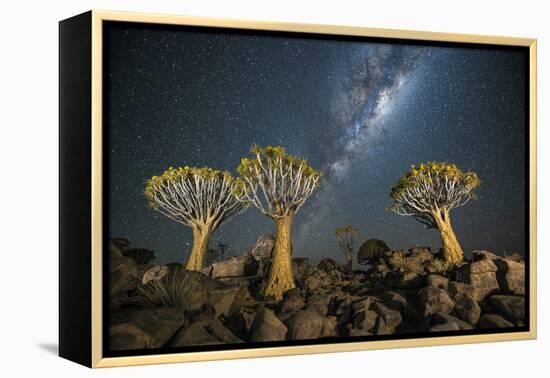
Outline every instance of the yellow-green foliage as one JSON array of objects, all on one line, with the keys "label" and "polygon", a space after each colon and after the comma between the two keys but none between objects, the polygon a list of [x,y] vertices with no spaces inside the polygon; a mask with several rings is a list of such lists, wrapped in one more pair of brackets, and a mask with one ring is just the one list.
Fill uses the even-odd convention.
[{"label": "yellow-green foliage", "polygon": [[274,168],[278,169],[281,168],[287,170],[291,168],[296,172],[301,168],[303,177],[317,176],[321,176],[321,172],[309,166],[306,159],[299,158],[288,154],[284,148],[280,146],[271,146],[261,147],[257,145],[253,145],[250,150],[255,156],[251,158],[243,158],[236,170],[242,176],[253,180],[258,177],[256,172],[262,170],[262,165],[265,169]]},{"label": "yellow-green foliage", "polygon": [[335,235],[338,237],[345,235],[349,235],[358,236],[359,232],[359,230],[353,226],[352,225],[349,225],[345,226],[336,228],[336,230]]},{"label": "yellow-green foliage", "polygon": [[376,239],[369,239],[360,246],[357,256],[359,264],[365,265],[374,260],[381,257],[386,252],[390,251],[390,249],[384,241]]},{"label": "yellow-green foliage", "polygon": [[187,166],[183,167],[170,167],[159,176],[154,176],[147,180],[144,193],[149,202],[150,206],[154,208],[158,205],[154,200],[154,196],[158,189],[164,186],[169,185],[186,180],[194,179],[199,177],[205,180],[221,180],[225,179],[229,184],[233,179],[232,175],[226,171],[222,171],[206,167],[192,167]]},{"label": "yellow-green foliage", "polygon": [[443,273],[448,271],[452,269],[453,265],[451,262],[442,260],[443,259],[436,258],[430,263],[429,267],[430,267],[432,271],[439,273]]},{"label": "yellow-green foliage", "polygon": [[390,264],[399,271],[408,273],[410,270],[411,264],[410,262],[403,251],[397,251],[391,255],[389,259]]},{"label": "yellow-green foliage", "polygon": [[405,190],[414,188],[424,182],[433,183],[434,178],[438,176],[448,178],[459,183],[459,185],[470,186],[474,188],[479,186],[480,181],[476,173],[472,172],[464,172],[455,165],[455,164],[443,162],[433,162],[423,163],[418,166],[412,165],[410,170],[403,176],[398,181],[391,191],[391,197],[394,199],[398,198]]}]

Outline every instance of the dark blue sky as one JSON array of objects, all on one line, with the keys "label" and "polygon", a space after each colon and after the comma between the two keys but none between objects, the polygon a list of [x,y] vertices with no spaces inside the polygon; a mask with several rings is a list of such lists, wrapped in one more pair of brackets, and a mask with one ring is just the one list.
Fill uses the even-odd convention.
[{"label": "dark blue sky", "polygon": [[[284,146],[290,153],[307,158],[311,165],[325,172],[322,186],[298,213],[293,230],[294,254],[318,260],[326,256],[341,260],[334,235],[335,227],[353,223],[360,231],[361,239],[382,238],[394,249],[426,244],[436,251],[441,244],[437,230],[427,230],[413,219],[388,212],[390,188],[411,164],[432,160],[453,162],[463,169],[476,171],[481,179],[478,200],[452,212],[453,227],[467,255],[474,249],[487,249],[498,253],[525,252],[525,104],[526,56],[523,51],[411,45],[244,34],[228,34],[116,24],[110,27],[106,35],[109,81],[108,117],[110,181],[109,236],[128,236],[134,246],[155,249],[159,262],[184,261],[191,248],[191,230],[149,209],[143,194],[144,181],[171,166],[186,165],[208,166],[233,171],[253,143]],[[241,254],[261,234],[274,232],[274,223],[253,208],[219,228],[212,240],[229,242],[231,254]]]}]

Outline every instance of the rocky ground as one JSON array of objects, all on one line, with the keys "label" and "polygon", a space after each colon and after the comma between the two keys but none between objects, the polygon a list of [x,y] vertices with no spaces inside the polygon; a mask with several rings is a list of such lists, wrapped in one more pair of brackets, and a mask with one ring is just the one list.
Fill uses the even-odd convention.
[{"label": "rocky ground", "polygon": [[[484,329],[523,327],[525,320],[525,263],[519,255],[500,257],[488,251],[474,251],[472,260],[449,272],[436,272],[432,263],[436,256],[427,248],[416,248],[386,252],[366,270],[348,271],[332,260],[324,259],[316,265],[306,258],[293,258],[294,272],[297,288],[287,292],[282,301],[264,300],[261,295],[269,267],[274,241],[271,235],[263,235],[247,253],[212,265],[199,272],[188,272],[180,264],[148,265],[146,250],[129,249],[127,240],[117,239],[110,241],[110,315],[109,324],[110,346],[112,350],[126,350],[199,345],[308,339]],[[143,296],[147,288],[174,284],[168,277],[176,273],[185,279],[186,294],[181,304],[152,302]]]}]

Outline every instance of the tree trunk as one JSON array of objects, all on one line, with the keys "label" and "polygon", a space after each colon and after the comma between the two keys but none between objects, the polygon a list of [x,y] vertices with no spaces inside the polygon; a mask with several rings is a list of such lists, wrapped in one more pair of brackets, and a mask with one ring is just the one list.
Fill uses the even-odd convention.
[{"label": "tree trunk", "polygon": [[193,245],[191,254],[187,263],[186,270],[201,270],[204,266],[206,251],[211,232],[207,227],[202,228],[198,227],[193,227]]},{"label": "tree trunk", "polygon": [[347,259],[347,270],[350,272],[354,271],[353,270],[353,260],[354,259],[351,258]]},{"label": "tree trunk", "polygon": [[292,270],[291,249],[291,231],[292,217],[287,217],[277,221],[277,235],[275,243],[272,262],[266,287],[264,293],[265,297],[272,296],[277,300],[281,300],[285,292],[295,287],[294,279]]},{"label": "tree trunk", "polygon": [[442,241],[443,249],[444,260],[454,265],[462,263],[463,259],[463,251],[453,230],[451,224],[449,213],[448,211],[444,211],[441,215],[434,216],[437,225],[440,232]]}]

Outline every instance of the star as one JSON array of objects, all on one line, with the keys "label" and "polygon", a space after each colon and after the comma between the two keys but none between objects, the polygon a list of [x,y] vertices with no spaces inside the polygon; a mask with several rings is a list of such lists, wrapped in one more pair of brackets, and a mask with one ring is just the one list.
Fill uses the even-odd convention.
[{"label": "star", "polygon": [[[425,244],[435,251],[442,245],[437,232],[426,229],[412,219],[388,212],[389,190],[410,165],[429,160],[448,161],[478,173],[481,181],[477,200],[453,212],[453,225],[467,255],[474,249],[486,249],[496,252],[526,252],[526,152],[525,84],[527,79],[525,50],[508,48],[474,48],[350,39],[333,40],[323,36],[307,38],[294,35],[272,37],[250,33],[165,29],[154,25],[138,28],[123,23],[109,24],[106,36],[108,95],[107,111],[109,186],[108,191],[109,237],[127,236],[135,247],[154,248],[158,262],[182,262],[191,245],[191,230],[149,209],[143,193],[145,180],[172,166],[207,166],[233,172],[252,144],[284,146],[290,153],[306,158],[309,164],[325,172],[321,188],[310,197],[296,217],[292,234],[294,255],[318,261],[326,256],[343,262],[334,237],[334,228],[351,223],[360,230],[363,240],[380,237],[393,249]],[[275,233],[273,222],[253,208],[219,228],[213,240],[229,244],[232,255],[244,253],[262,233]]]}]

